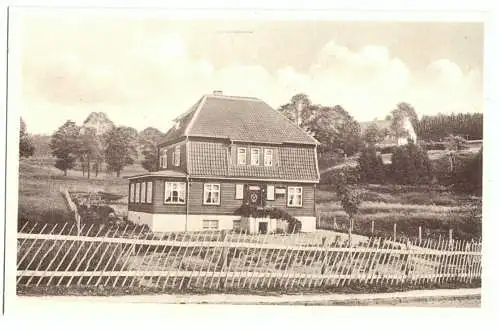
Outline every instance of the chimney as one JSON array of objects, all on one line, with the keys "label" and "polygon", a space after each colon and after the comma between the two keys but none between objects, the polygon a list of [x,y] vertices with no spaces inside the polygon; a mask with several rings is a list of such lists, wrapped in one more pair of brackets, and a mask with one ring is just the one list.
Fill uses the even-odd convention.
[{"label": "chimney", "polygon": [[223,91],[219,90],[214,90],[213,93],[213,95],[215,95],[219,96],[223,94]]}]

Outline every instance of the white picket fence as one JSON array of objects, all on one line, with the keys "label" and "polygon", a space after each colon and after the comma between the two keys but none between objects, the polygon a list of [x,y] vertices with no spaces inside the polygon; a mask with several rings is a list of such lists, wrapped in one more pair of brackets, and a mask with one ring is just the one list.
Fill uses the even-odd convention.
[{"label": "white picket fence", "polygon": [[442,284],[452,282],[470,283],[481,278],[481,244],[462,241],[440,241],[426,240],[418,245],[409,242],[404,244],[377,238],[353,244],[350,248],[338,242],[338,237],[321,234],[265,235],[249,235],[230,232],[168,233],[154,234],[146,231],[140,226],[130,226],[121,228],[101,229],[97,226],[84,227],[80,236],[73,235],[74,225],[66,224],[56,232],[51,231],[51,225],[41,228],[21,229],[18,238],[17,284],[21,286],[62,285],[69,287],[73,285],[122,287],[141,286],[162,289],[277,289],[349,287],[352,283],[365,285]]}]

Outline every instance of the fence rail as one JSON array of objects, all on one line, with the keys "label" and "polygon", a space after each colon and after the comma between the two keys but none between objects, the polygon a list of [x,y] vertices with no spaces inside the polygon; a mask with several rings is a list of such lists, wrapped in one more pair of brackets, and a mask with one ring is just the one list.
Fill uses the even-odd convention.
[{"label": "fence rail", "polygon": [[383,285],[412,284],[437,284],[455,281],[468,283],[481,279],[481,244],[462,241],[442,241],[426,240],[418,245],[410,242],[400,243],[380,238],[367,238],[348,247],[336,237],[330,237],[320,233],[284,235],[251,235],[228,232],[170,233],[149,233],[139,226],[109,229],[95,233],[92,226],[83,230],[81,236],[63,234],[62,229],[55,234],[39,234],[23,230],[18,234],[17,284],[29,286],[52,285],[69,287],[73,285],[125,287],[140,286],[162,289],[282,289],[332,287],[347,287],[352,283]]}]

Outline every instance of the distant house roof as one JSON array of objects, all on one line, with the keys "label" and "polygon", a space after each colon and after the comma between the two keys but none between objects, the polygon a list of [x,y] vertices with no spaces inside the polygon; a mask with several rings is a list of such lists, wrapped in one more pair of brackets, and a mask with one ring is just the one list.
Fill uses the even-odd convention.
[{"label": "distant house roof", "polygon": [[205,95],[185,113],[176,119],[177,124],[167,132],[163,142],[167,142],[188,136],[193,137],[224,138],[236,141],[263,143],[291,143],[313,145],[318,145],[319,142],[276,110],[257,98],[216,95]]},{"label": "distant house roof", "polygon": [[391,130],[391,125],[392,121],[390,120],[372,120],[374,121],[370,121],[360,122],[361,133],[364,133],[371,125],[375,124],[378,128],[379,130],[383,130],[386,129]]}]

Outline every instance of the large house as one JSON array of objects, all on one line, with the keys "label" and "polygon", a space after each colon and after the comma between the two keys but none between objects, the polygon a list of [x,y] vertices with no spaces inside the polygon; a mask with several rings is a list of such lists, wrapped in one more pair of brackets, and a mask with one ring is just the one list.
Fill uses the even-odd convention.
[{"label": "large house", "polygon": [[275,231],[278,226],[269,219],[263,218],[249,222],[247,217],[243,222],[237,211],[245,199],[258,207],[275,207],[281,209],[301,221],[303,232],[314,231],[316,226],[315,207],[316,186],[319,181],[319,175],[316,150],[319,143],[315,139],[264,102],[255,98],[226,96],[219,92],[204,96],[185,113],[176,120],[176,125],[167,132],[165,139],[158,145],[160,170],[130,177],[129,192],[128,219],[136,223],[148,225],[154,231],[191,231],[242,228],[251,233]]},{"label": "large house", "polygon": [[407,144],[410,138],[413,142],[417,142],[417,136],[414,128],[409,118],[405,117],[402,121],[403,133],[402,135],[397,136],[391,128],[392,120],[376,120],[364,122],[360,122],[361,132],[362,136],[370,126],[375,125],[381,134],[382,140],[376,145],[381,147],[394,146],[399,146]]}]

